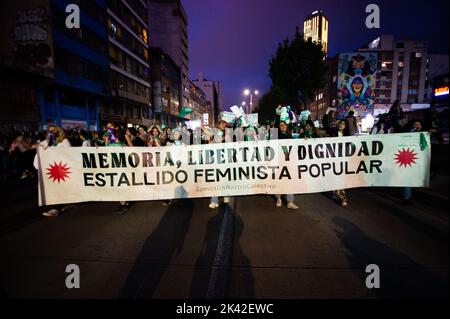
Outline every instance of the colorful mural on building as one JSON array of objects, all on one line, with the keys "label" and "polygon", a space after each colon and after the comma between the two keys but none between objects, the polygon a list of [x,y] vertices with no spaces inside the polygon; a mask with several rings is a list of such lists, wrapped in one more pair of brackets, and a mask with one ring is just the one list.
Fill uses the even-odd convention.
[{"label": "colorful mural on building", "polygon": [[15,14],[4,15],[0,21],[0,65],[11,66],[42,75],[52,77],[54,64],[53,57],[51,22],[49,11],[49,2],[46,0],[21,0],[19,1],[1,1],[0,6],[0,12],[7,12]]},{"label": "colorful mural on building", "polygon": [[369,114],[373,114],[374,108],[375,94],[374,90],[375,84],[377,65],[377,53],[347,53],[345,54],[340,54],[339,61],[339,67],[338,93],[337,100],[338,104],[337,109],[337,118],[342,119],[346,117],[349,111],[353,111],[357,117],[363,117]]}]

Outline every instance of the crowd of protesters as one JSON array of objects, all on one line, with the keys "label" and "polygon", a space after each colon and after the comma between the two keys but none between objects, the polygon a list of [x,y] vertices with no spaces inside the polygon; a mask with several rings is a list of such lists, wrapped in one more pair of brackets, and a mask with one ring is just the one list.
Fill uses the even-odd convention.
[{"label": "crowd of protesters", "polygon": [[[182,124],[175,128],[155,125],[149,128],[144,126],[134,127],[128,127],[118,126],[113,123],[108,123],[101,132],[90,132],[80,128],[67,130],[51,125],[46,132],[16,132],[12,129],[8,132],[0,134],[0,177],[3,182],[11,178],[27,179],[37,178],[36,151],[38,147],[94,147],[113,146],[154,147],[232,142],[240,138],[235,134],[229,135],[225,133],[227,128],[235,129],[239,126],[238,122],[232,125],[220,119],[215,128],[203,126],[193,130]],[[348,112],[346,119],[334,121],[334,114],[331,110],[322,118],[322,127],[317,127],[310,117],[301,121],[282,121],[278,115],[271,124],[241,127],[241,140],[252,141],[263,139],[279,139],[337,137],[351,136],[358,134],[358,122],[353,112]],[[404,132],[419,132],[425,129],[440,138],[438,129],[437,118],[433,107],[426,114],[424,123],[416,119],[405,122],[405,117],[400,103],[396,101],[392,106],[388,113],[380,115],[370,134],[384,134]],[[331,196],[342,206],[348,206],[345,190],[334,190]],[[65,209],[63,205],[48,207],[43,216],[56,216]],[[294,194],[285,194],[288,209],[298,209],[298,205],[294,201]],[[124,214],[131,205],[127,202],[121,202],[118,214]],[[212,197],[209,207],[213,209],[219,207],[219,197]],[[403,197],[408,202],[411,198],[411,188],[404,187]],[[281,195],[276,195],[276,207],[282,207]],[[224,197],[223,202],[228,204],[230,197]],[[171,201],[163,201],[163,205],[170,205]]]}]

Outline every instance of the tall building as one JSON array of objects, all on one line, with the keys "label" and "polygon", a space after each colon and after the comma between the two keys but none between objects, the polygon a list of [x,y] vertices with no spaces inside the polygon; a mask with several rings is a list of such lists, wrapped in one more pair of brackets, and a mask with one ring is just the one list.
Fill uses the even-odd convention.
[{"label": "tall building", "polygon": [[181,91],[182,97],[182,106],[188,106],[190,93],[188,71],[189,73],[188,26],[188,17],[180,0],[150,0],[148,3],[148,14],[151,45],[159,48],[169,55],[180,69],[181,73],[182,85]]},{"label": "tall building", "polygon": [[[50,18],[50,8],[48,0],[25,1],[0,1],[0,10],[2,16],[0,23],[0,71],[1,75],[0,80],[0,130],[5,131],[11,127],[17,130],[34,130],[39,129],[40,119],[39,106],[42,94],[42,83],[53,81],[54,77],[54,54],[52,34],[52,22]],[[38,38],[32,35],[39,35]]]},{"label": "tall building", "polygon": [[375,93],[375,110],[387,110],[395,100],[399,100],[404,106],[405,110],[411,110],[428,101],[428,97],[426,94],[426,84],[428,80],[429,62],[427,48],[427,42],[420,40],[395,40],[393,35],[382,35],[374,40],[366,46],[357,50],[360,52],[378,52],[377,71]]},{"label": "tall building", "polygon": [[310,38],[314,42],[321,44],[325,53],[328,53],[328,21],[322,10],[317,10],[310,15],[305,18],[303,26],[304,37],[306,41]]},{"label": "tall building", "polygon": [[311,113],[312,119],[321,121],[323,116],[327,111],[329,107],[332,108],[336,108],[337,91],[338,71],[339,55],[333,56],[326,59],[327,64],[326,85],[322,88],[316,91],[314,94],[313,100],[308,103],[306,107]]},{"label": "tall building", "polygon": [[210,105],[205,92],[192,81],[190,81],[189,84],[190,94],[189,99],[189,108],[191,108],[193,112],[186,117],[187,119],[198,120],[204,120],[204,114],[208,113],[208,106],[210,109]]},{"label": "tall building", "polygon": [[157,124],[163,124],[172,126],[176,126],[177,122],[177,116],[179,115],[181,100],[181,94],[180,90],[181,86],[181,75],[180,70],[174,61],[164,52],[158,48],[151,48],[150,54],[151,66],[152,92],[152,101],[154,114],[154,118]]},{"label": "tall building", "polygon": [[[428,54],[428,72],[426,80],[425,99],[430,101],[436,97],[435,90],[437,88],[448,87],[448,84],[442,83],[442,79],[448,78],[449,68],[449,54]],[[438,98],[443,95],[438,94]]]},{"label": "tall building", "polygon": [[43,86],[43,92],[40,96],[40,107],[41,123],[43,127],[51,122],[68,129],[74,127],[81,127],[92,130],[100,129],[99,109],[104,106],[108,92],[108,79],[107,32],[105,27],[106,17],[106,9],[105,2],[82,0],[78,2],[82,24],[80,29],[68,29],[65,24],[66,15],[65,10],[67,5],[72,3],[68,0],[51,0],[55,68],[54,73],[54,81]]},{"label": "tall building", "polygon": [[107,0],[107,13],[109,65],[110,69],[109,76],[111,97],[108,104],[101,110],[102,124],[111,121],[123,124],[140,125],[150,125],[153,115],[152,111],[149,60],[149,38],[148,29],[147,2],[140,0]]},{"label": "tall building", "polygon": [[204,77],[204,73],[199,73],[198,78],[192,82],[197,86],[204,92],[206,96],[206,100],[210,102],[210,109],[205,112],[209,114],[209,119],[211,124],[214,125],[217,120],[222,107],[221,103],[222,99],[221,88],[221,84],[219,81],[215,81],[209,80]]}]

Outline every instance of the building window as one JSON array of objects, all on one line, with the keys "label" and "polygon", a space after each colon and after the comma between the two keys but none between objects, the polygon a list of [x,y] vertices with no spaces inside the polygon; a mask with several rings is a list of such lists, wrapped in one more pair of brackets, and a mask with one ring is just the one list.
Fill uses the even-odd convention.
[{"label": "building window", "polygon": [[416,42],[416,47],[419,48],[425,48],[425,43],[423,42]]},{"label": "building window", "polygon": [[415,55],[416,58],[421,58],[422,57],[422,53],[420,52],[416,52]]},{"label": "building window", "polygon": [[396,44],[396,48],[404,48],[404,42],[397,42]]}]

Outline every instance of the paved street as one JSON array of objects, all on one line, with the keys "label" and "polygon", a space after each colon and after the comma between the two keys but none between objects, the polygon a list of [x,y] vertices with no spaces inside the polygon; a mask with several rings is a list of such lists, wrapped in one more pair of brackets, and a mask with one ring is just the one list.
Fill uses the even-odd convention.
[{"label": "paved street", "polygon": [[[404,206],[398,198],[399,189],[357,189],[348,191],[349,208],[341,208],[324,194],[297,195],[296,200],[301,209],[295,211],[276,207],[273,196],[252,196],[233,198],[229,205],[223,205],[217,210],[208,209],[209,199],[175,201],[170,207],[163,206],[161,201],[136,203],[125,216],[116,216],[117,203],[82,203],[57,218],[42,218],[35,202],[37,190],[33,182],[14,182],[2,191],[6,196],[6,205],[0,216],[0,287],[4,296],[12,298],[167,298],[351,298],[448,297],[448,207],[431,206],[414,201],[412,205]],[[370,264],[379,265],[381,274],[381,288],[372,290],[365,287],[365,267]],[[78,264],[81,274],[81,288],[68,290],[65,285],[67,264]]]}]

